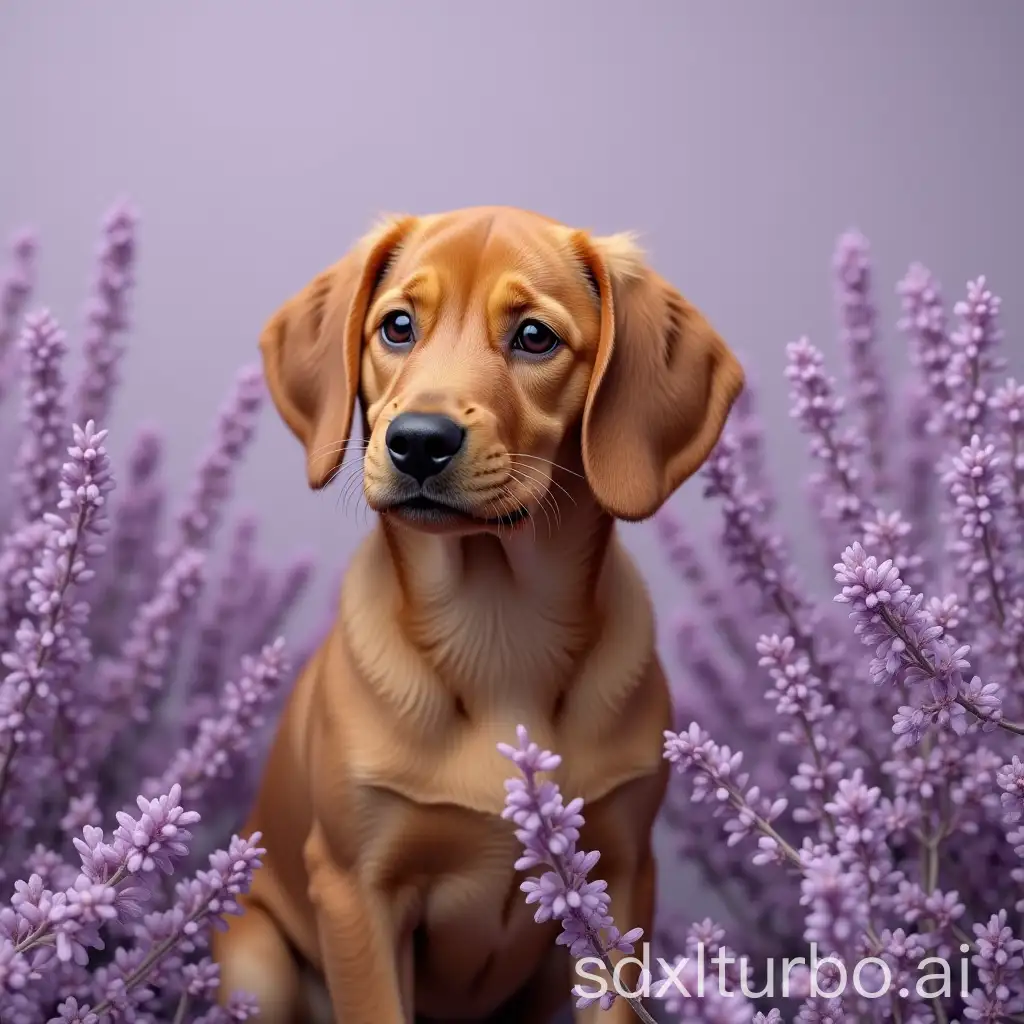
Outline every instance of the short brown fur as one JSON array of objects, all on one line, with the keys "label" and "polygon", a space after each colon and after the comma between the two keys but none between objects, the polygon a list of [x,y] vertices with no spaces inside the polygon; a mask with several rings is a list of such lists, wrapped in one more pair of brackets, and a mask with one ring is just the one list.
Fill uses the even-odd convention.
[{"label": "short brown fur", "polygon": [[[312,1020],[303,964],[324,977],[337,1022],[368,1024],[479,1019],[542,1024],[567,1000],[573,979],[564,949],[554,946],[555,928],[534,924],[513,868],[518,848],[510,824],[500,818],[510,765],[495,750],[524,722],[535,741],[564,755],[557,777],[567,797],[582,796],[588,807],[582,846],[599,849],[619,925],[650,930],[655,896],[651,830],[667,782],[661,734],[670,724],[670,697],[656,653],[652,610],[642,579],[616,537],[614,519],[646,519],[700,466],[717,439],[744,379],[737,361],[701,314],[648,266],[629,235],[596,238],[534,214],[507,208],[475,208],[436,216],[389,218],[276,313],[260,339],[268,384],[281,416],[305,446],[309,483],[317,489],[338,478],[346,448],[362,455],[351,467],[379,521],[348,567],[335,627],[298,679],[279,727],[247,830],[261,830],[267,854],[240,916],[214,942],[224,993],[245,988],[259,996],[264,1024]],[[390,463],[383,436],[392,418],[406,411],[444,413],[466,427],[464,447],[443,475],[444,498],[475,516],[438,523],[413,522],[394,506],[408,485]],[[524,317],[540,318],[565,341],[548,359],[520,359],[507,342]],[[390,350],[379,338],[380,319],[397,308],[411,311],[418,337],[408,352]],[[367,430],[365,444],[348,441],[358,397]],[[633,1018],[622,1003],[600,1018],[614,1024]],[[578,1023],[598,1018],[592,1008],[575,1012]],[[512,526],[514,509],[530,513]]]}]

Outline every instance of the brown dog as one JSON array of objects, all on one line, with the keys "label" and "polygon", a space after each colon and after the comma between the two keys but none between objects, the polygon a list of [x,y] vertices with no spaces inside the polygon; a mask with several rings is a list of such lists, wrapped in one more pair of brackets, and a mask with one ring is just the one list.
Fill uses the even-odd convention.
[{"label": "brown dog", "polygon": [[[353,468],[379,523],[348,567],[335,628],[299,678],[282,719],[248,828],[262,831],[267,854],[241,915],[215,942],[224,993],[243,988],[256,994],[268,1024],[309,1020],[302,964],[324,975],[336,1021],[352,1024],[481,1019],[538,1024],[551,1018],[577,980],[553,927],[534,924],[512,865],[520,852],[510,824],[500,818],[510,767],[495,750],[523,722],[537,742],[564,755],[558,778],[566,795],[587,801],[582,848],[599,849],[618,925],[650,930],[655,896],[651,830],[666,784],[662,731],[670,725],[669,694],[656,653],[652,611],[642,579],[615,536],[614,521],[648,518],[701,464],[716,441],[744,379],[737,361],[700,313],[651,270],[627,235],[597,238],[534,214],[506,208],[476,208],[436,216],[391,218],[283,307],[260,339],[270,391],[283,419],[306,447],[309,484],[321,489],[340,472],[358,395],[367,439]],[[621,1000],[602,1020],[633,1019]],[[577,1022],[596,1019],[595,1007],[576,1013]]]}]

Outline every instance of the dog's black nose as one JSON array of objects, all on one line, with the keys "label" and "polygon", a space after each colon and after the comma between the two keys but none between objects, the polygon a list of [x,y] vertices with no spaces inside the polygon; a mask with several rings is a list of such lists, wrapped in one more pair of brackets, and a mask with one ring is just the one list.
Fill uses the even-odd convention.
[{"label": "dog's black nose", "polygon": [[421,484],[428,478],[441,472],[461,448],[466,432],[457,422],[442,414],[410,413],[399,414],[388,426],[385,437],[385,442],[392,462],[399,471],[412,477]]}]

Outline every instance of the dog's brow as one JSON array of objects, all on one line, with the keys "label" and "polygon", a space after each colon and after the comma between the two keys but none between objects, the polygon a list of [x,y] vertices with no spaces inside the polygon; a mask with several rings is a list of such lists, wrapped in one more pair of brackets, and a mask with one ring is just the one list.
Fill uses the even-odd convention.
[{"label": "dog's brow", "polygon": [[436,275],[420,270],[415,273],[400,286],[403,293],[414,305],[420,307],[436,305],[439,297],[439,289]]},{"label": "dog's brow", "polygon": [[570,347],[575,347],[578,342],[578,332],[572,317],[564,306],[552,298],[539,292],[527,281],[518,274],[505,274],[497,281],[488,298],[487,309],[488,320],[492,323],[503,324],[528,311],[535,311],[543,316]]},{"label": "dog's brow", "polygon": [[376,319],[385,307],[401,302],[409,303],[417,314],[430,316],[434,314],[440,299],[439,286],[436,276],[420,269],[399,285],[389,289],[378,298],[373,306],[371,319]]}]

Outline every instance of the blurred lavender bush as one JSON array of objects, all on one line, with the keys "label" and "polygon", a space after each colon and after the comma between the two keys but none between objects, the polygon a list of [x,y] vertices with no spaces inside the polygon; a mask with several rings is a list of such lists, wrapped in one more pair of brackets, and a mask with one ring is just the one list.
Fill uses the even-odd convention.
[{"label": "blurred lavender bush", "polygon": [[[948,316],[939,286],[927,269],[914,264],[898,287],[912,372],[898,391],[882,370],[868,244],[852,232],[838,243],[834,264],[838,317],[848,365],[845,402],[818,349],[802,338],[786,350],[793,416],[807,438],[816,469],[809,482],[824,544],[839,557],[831,574],[802,581],[777,519],[752,392],[745,393],[703,473],[706,494],[722,509],[716,559],[710,560],[681,520],[666,510],[656,522],[668,556],[696,598],[678,630],[677,730],[666,737],[666,756],[678,769],[664,810],[683,858],[697,864],[728,910],[728,927],[660,918],[652,952],[674,962],[690,998],[664,979],[648,987],[668,1019],[734,1024],[792,1019],[804,1024],[895,1021],[904,1024],[1024,1020],[1024,470],[1024,385],[1002,378],[1000,301],[980,277]],[[615,931],[603,882],[589,878],[599,854],[576,851],[584,816],[580,800],[564,806],[556,786],[533,777],[559,763],[521,731],[518,747],[501,747],[523,774],[509,783],[508,813],[525,848],[519,868],[548,868],[522,886],[541,921],[560,917],[572,954],[606,960],[613,950],[637,946],[639,933]],[[838,996],[839,967],[825,964],[814,979],[805,967],[779,974],[784,957],[808,957],[813,944],[819,959],[834,955],[850,978],[857,963],[875,957],[860,973],[860,995],[849,981]],[[825,580],[834,580],[833,603],[816,596]],[[699,999],[698,947],[703,950],[706,983]],[[630,1000],[638,1017],[651,1021],[646,1000]],[[719,951],[736,960],[710,964]]]},{"label": "blurred lavender bush", "polygon": [[[219,978],[205,951],[208,929],[231,913],[259,863],[258,834],[245,841],[233,834],[257,778],[268,722],[291,679],[278,633],[311,574],[305,559],[277,573],[258,556],[256,521],[246,514],[228,523],[234,472],[248,450],[264,395],[260,368],[244,370],[226,401],[182,506],[170,510],[162,472],[162,439],[149,429],[138,434],[116,491],[103,428],[116,396],[136,260],[137,224],[133,210],[122,204],[105,219],[80,345],[84,364],[76,386],[69,386],[66,335],[47,312],[26,314],[36,281],[36,241],[28,234],[16,238],[0,290],[0,417],[21,391],[21,421],[7,436],[14,461],[0,507],[0,1008],[3,1024],[244,1020],[253,1009],[241,992],[225,1010],[212,1005]],[[215,546],[224,525],[231,534],[221,558]]]}]

